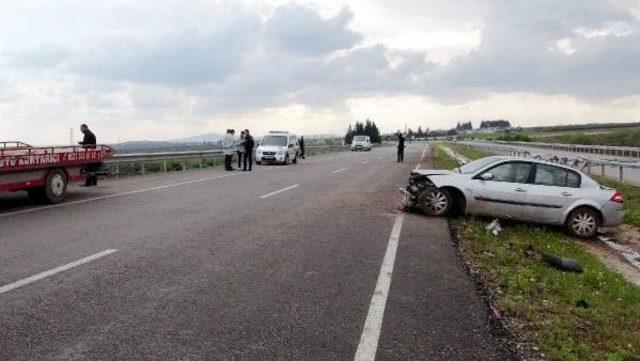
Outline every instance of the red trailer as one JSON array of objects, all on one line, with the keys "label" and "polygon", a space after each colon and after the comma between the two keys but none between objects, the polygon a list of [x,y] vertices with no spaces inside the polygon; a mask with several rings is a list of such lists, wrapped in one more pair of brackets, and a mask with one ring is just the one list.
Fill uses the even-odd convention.
[{"label": "red trailer", "polygon": [[84,169],[90,164],[99,163],[105,160],[115,153],[114,149],[106,145],[86,146],[34,147],[21,142],[0,142],[0,192],[13,192],[23,190],[27,191],[31,197],[51,203],[59,203],[65,198],[69,182],[85,180],[88,174]]}]

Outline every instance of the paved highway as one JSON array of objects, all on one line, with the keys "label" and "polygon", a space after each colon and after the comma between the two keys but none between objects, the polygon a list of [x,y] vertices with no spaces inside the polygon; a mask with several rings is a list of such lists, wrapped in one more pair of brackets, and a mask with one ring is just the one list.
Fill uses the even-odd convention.
[{"label": "paved highway", "polygon": [[398,212],[401,197],[396,188],[404,185],[412,168],[429,166],[429,150],[418,144],[408,150],[405,164],[395,163],[395,148],[378,148],[369,153],[340,153],[308,159],[297,165],[257,167],[257,171],[228,173],[218,169],[154,175],[105,181],[96,189],[73,188],[70,200],[59,206],[36,206],[22,199],[0,199],[0,360],[106,359],[237,360],[486,360],[507,358],[500,340],[491,336],[486,310],[455,251],[445,220]]}]

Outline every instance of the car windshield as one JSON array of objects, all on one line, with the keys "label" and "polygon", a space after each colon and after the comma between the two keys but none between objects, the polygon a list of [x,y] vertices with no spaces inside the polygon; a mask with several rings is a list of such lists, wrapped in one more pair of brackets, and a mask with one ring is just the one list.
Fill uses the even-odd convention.
[{"label": "car windshield", "polygon": [[460,173],[467,174],[474,173],[480,170],[486,166],[499,160],[499,157],[487,157],[478,159],[456,168]]},{"label": "car windshield", "polygon": [[365,136],[355,136],[354,139],[354,141],[359,142],[363,142],[367,139],[366,138]]},{"label": "car windshield", "polygon": [[287,137],[285,136],[280,136],[266,135],[262,140],[261,145],[264,146],[278,146],[283,147],[287,145]]}]

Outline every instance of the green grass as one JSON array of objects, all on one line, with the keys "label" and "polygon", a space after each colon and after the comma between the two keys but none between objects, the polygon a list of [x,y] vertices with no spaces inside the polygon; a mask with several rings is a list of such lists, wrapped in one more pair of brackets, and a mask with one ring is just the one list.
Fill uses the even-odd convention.
[{"label": "green grass", "polygon": [[[554,228],[521,224],[503,224],[504,231],[496,237],[485,232],[486,219],[452,219],[452,224],[459,236],[462,253],[470,256],[481,270],[493,295],[495,304],[501,311],[509,327],[514,330],[522,341],[536,345],[541,351],[555,360],[640,360],[640,288],[629,283],[620,275],[604,266],[595,256]],[[586,272],[579,274],[560,271],[524,253],[529,245],[544,251],[579,260],[583,265]],[[445,168],[455,166],[455,161],[436,147],[435,153],[436,165]],[[456,151],[470,158],[486,156],[481,152],[456,146]],[[588,308],[577,307],[576,302],[580,300],[587,301]]]},{"label": "green grass", "polygon": [[452,158],[447,155],[442,149],[441,144],[437,144],[434,149],[433,159],[434,161],[434,167],[438,169],[452,169],[458,167],[458,163]]},{"label": "green grass", "polygon": [[555,143],[583,144],[588,145],[600,145],[623,146],[640,146],[640,128],[631,128],[619,129],[604,133],[592,134],[585,132],[570,131],[550,136],[546,136],[545,134],[531,135],[531,138],[535,141]]},{"label": "green grass", "polygon": [[471,160],[474,160],[480,158],[486,157],[492,155],[492,154],[486,152],[475,148],[468,148],[465,146],[458,144],[452,143],[447,145],[457,153],[457,154],[462,155]]},{"label": "green grass", "polygon": [[[561,233],[540,226],[516,225],[504,225],[504,231],[496,237],[484,231],[485,221],[471,219],[454,221],[455,228],[463,240],[463,247],[468,247],[475,260],[479,262],[493,292],[495,303],[507,319],[508,325],[527,342],[533,342],[545,353],[558,360],[629,360],[640,359],[640,288],[629,283],[622,276],[606,267],[592,254],[586,251],[580,244],[570,240]],[[557,270],[538,260],[526,255],[525,251],[528,245],[555,254],[576,259],[583,264],[585,272],[580,274]],[[578,300],[585,300],[589,306],[585,309],[575,306]]]}]

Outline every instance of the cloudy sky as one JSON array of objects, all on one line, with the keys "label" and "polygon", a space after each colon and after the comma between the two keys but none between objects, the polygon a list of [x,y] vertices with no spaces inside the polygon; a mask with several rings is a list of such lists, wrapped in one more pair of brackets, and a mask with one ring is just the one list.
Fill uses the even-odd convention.
[{"label": "cloudy sky", "polygon": [[135,1],[113,0],[0,0],[0,139],[20,139],[37,144],[69,142],[69,128],[88,121],[103,142],[171,139],[224,130],[229,127],[248,127],[261,134],[271,129],[289,129],[301,134],[342,133],[347,122],[371,117],[386,132],[408,127],[446,128],[458,121],[507,118],[522,126],[573,123],[640,121],[640,0],[502,0],[488,1],[420,0],[323,0],[313,1],[149,0]]}]

